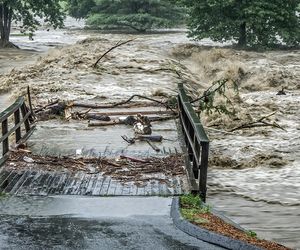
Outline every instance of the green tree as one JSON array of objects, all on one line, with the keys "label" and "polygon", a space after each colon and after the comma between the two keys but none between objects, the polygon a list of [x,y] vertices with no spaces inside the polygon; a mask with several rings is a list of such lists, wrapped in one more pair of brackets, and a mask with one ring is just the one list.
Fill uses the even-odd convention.
[{"label": "green tree", "polygon": [[178,0],[188,8],[189,15],[188,17],[189,35],[197,39],[210,38],[215,41],[220,41],[237,40],[239,46],[269,46],[274,44],[283,42],[287,45],[298,45],[300,42],[300,25],[299,6],[300,0],[250,0],[252,1],[244,0]]},{"label": "green tree", "polygon": [[[96,6],[88,7],[82,10],[79,16],[71,10],[73,9],[69,7],[69,13],[75,17],[87,17],[87,24],[93,27],[106,29],[117,28],[123,28],[127,29],[130,28],[139,32],[144,32],[150,29],[164,27],[172,27],[184,21],[184,15],[181,8],[173,4],[171,0],[99,0],[94,1]],[[87,0],[69,0],[69,2],[77,2],[77,6],[88,6],[87,2],[94,2]]]},{"label": "green tree", "polygon": [[84,18],[87,17],[92,11],[94,7],[95,9],[96,3],[94,0],[68,0],[67,4],[67,8],[70,15],[75,18],[78,19]]},{"label": "green tree", "polygon": [[56,28],[63,25],[64,14],[62,10],[60,5],[59,0],[0,0],[0,32],[1,36],[0,43],[0,47],[10,47],[14,45],[9,42],[11,29],[11,25],[14,20],[22,24],[22,30],[29,30],[31,33],[35,31],[40,24],[41,20],[43,20]]}]

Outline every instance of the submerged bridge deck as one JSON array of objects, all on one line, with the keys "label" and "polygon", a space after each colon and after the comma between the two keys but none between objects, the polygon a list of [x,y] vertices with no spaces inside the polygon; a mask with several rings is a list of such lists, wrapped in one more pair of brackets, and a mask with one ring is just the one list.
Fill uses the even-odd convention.
[{"label": "submerged bridge deck", "polygon": [[[198,192],[205,201],[206,190],[206,177],[208,154],[208,140],[201,124],[194,112],[184,91],[181,86],[178,101],[179,124],[176,120],[162,121],[153,125],[153,132],[167,139],[156,144],[159,147],[154,147],[146,142],[140,142],[130,145],[122,140],[121,135],[133,133],[132,129],[122,125],[115,125],[111,127],[87,129],[85,123],[78,121],[70,123],[42,121],[37,123],[36,130],[27,142],[29,152],[14,150],[9,153],[9,136],[16,132],[16,144],[21,143],[23,131],[21,125],[25,122],[26,136],[32,133],[30,110],[26,106],[24,99],[19,99],[19,103],[13,105],[7,110],[0,114],[2,125],[2,137],[0,141],[3,147],[2,167],[0,169],[0,192],[16,195],[77,195],[100,196],[171,196],[191,192]],[[15,118],[15,126],[8,131],[8,118],[13,113]],[[23,119],[19,119],[20,106],[22,110]],[[104,153],[98,154],[103,149]],[[49,139],[44,140],[48,135]]]},{"label": "submerged bridge deck", "polygon": [[82,171],[76,172],[66,172],[38,171],[29,169],[25,170],[13,170],[3,167],[0,173],[0,183],[1,191],[7,193],[15,195],[77,195],[100,196],[166,196],[179,195],[189,191],[189,190],[185,176],[178,176],[171,179],[164,183],[158,180],[146,182],[142,185],[137,185],[133,182],[125,183],[116,180],[110,176],[104,176],[100,173],[90,174]]}]

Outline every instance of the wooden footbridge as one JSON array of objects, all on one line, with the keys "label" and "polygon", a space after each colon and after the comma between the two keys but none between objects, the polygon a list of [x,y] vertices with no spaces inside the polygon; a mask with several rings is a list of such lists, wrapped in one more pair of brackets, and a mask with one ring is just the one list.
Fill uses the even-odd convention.
[{"label": "wooden footbridge", "polygon": [[[35,125],[34,113],[31,106],[30,93],[28,89],[28,96],[29,108],[25,102],[25,97],[19,97],[16,102],[0,114],[0,121],[2,125],[2,136],[0,140],[3,155],[0,159],[0,192],[16,195],[79,195],[102,196],[169,196],[178,195],[189,192],[199,193],[200,197],[205,201],[209,147],[209,141],[199,119],[196,114],[182,85],[179,85],[178,108],[180,127],[179,132],[184,142],[182,154],[164,156],[156,159],[152,157],[146,159],[121,156],[117,159],[110,159],[104,156],[96,158],[89,158],[49,157],[34,155],[20,148],[33,132]],[[15,141],[10,148],[10,142],[14,135]]]}]

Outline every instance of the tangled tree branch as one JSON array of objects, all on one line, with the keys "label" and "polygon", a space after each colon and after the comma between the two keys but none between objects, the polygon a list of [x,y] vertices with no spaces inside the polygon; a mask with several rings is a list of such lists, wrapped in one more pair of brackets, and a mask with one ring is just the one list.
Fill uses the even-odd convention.
[{"label": "tangled tree branch", "polygon": [[[203,95],[191,101],[192,104],[198,102],[199,102],[199,108],[198,113],[203,111],[212,112],[212,110],[218,112],[219,114],[224,113],[229,115],[234,113],[235,112],[232,101],[231,100],[226,94],[226,90],[228,87],[228,83],[233,83],[233,88],[236,92],[238,89],[237,83],[226,78],[217,81],[212,84],[208,89],[204,91]],[[225,104],[224,102],[220,104],[216,105],[215,104],[215,98],[217,94],[225,99]],[[233,111],[229,111],[228,105],[230,105],[233,109]]]},{"label": "tangled tree branch", "polygon": [[94,64],[93,67],[95,68],[97,65],[102,59],[103,58],[109,53],[113,50],[121,46],[133,41],[134,40],[136,39],[131,39],[123,42],[120,41],[115,45],[108,50],[103,54],[101,56]]},{"label": "tangled tree branch", "polygon": [[271,123],[266,122],[265,120],[270,117],[276,114],[276,112],[274,112],[270,114],[262,117],[258,119],[255,121],[248,123],[246,123],[231,130],[230,132],[236,131],[238,130],[251,128],[260,127],[271,127],[278,128],[282,130],[286,130],[285,129],[275,122]]}]

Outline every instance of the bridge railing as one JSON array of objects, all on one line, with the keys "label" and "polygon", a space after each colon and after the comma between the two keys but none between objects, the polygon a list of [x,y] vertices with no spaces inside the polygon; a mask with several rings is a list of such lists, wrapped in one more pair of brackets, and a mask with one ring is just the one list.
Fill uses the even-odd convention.
[{"label": "bridge railing", "polygon": [[203,127],[190,102],[189,98],[186,93],[182,84],[179,84],[178,105],[179,113],[179,117],[187,150],[187,158],[186,160],[189,174],[189,178],[192,186],[192,193],[199,193],[201,200],[205,202],[206,201],[207,179],[208,160],[209,152],[209,140]]},{"label": "bridge railing", "polygon": [[[15,101],[16,102],[7,108],[7,109],[0,113],[1,132],[0,137],[0,145],[2,145],[2,155],[0,155],[0,168],[8,158],[9,152],[9,137],[13,134],[15,134],[15,139],[16,145],[26,141],[32,133],[34,128],[33,120],[33,116],[32,109],[29,110],[26,105],[24,97],[20,97]],[[14,120],[12,128],[9,128],[9,120],[12,116]],[[25,129],[24,133],[26,134],[22,135],[23,130],[22,129],[23,124]],[[29,98],[30,100],[30,95],[28,90]]]}]

